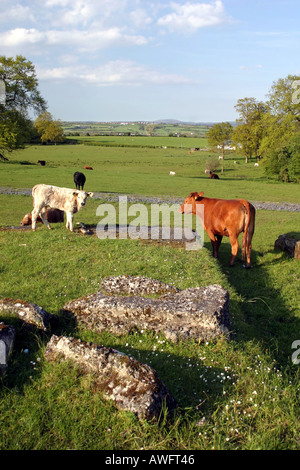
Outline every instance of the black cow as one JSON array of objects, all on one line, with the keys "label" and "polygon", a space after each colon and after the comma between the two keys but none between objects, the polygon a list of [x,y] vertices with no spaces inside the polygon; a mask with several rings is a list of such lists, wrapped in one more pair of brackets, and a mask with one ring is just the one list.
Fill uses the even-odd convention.
[{"label": "black cow", "polygon": [[211,171],[210,171],[209,175],[210,173],[210,179],[220,179],[219,176]]},{"label": "black cow", "polygon": [[74,182],[76,186],[76,189],[83,190],[86,179],[85,175],[83,173],[79,172],[75,172],[73,176],[74,178]]}]

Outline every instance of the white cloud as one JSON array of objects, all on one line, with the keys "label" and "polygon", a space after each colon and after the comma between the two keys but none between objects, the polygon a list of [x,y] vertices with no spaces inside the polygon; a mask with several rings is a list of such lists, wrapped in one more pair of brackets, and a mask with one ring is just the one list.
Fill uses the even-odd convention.
[{"label": "white cloud", "polygon": [[12,47],[16,48],[34,44],[38,45],[42,48],[46,46],[62,46],[65,48],[69,46],[77,47],[79,51],[89,50],[93,51],[105,48],[114,45],[142,45],[147,44],[148,40],[144,36],[126,34],[122,29],[115,27],[104,30],[80,30],[76,29],[66,30],[50,30],[40,31],[34,28],[16,28],[6,32],[0,33],[0,42],[3,47]]},{"label": "white cloud", "polygon": [[230,21],[230,18],[225,13],[223,4],[221,0],[217,0],[211,3],[192,3],[188,2],[184,4],[174,3],[171,4],[172,8],[174,11],[160,18],[157,23],[160,26],[165,27],[171,31],[177,31],[194,32],[200,28],[219,25]]},{"label": "white cloud", "polygon": [[131,61],[119,60],[111,61],[105,64],[91,67],[83,65],[78,65],[59,67],[49,69],[37,67],[37,75],[40,80],[49,80],[78,81],[101,86],[121,85],[132,86],[136,86],[148,84],[161,85],[191,84],[196,83],[195,80],[179,75],[166,73],[151,69],[147,66],[138,64]]},{"label": "white cloud", "polygon": [[39,31],[33,28],[28,29],[22,28],[16,28],[9,31],[0,34],[0,41],[3,46],[17,46],[27,44],[35,44],[44,40],[45,40],[45,33]]},{"label": "white cloud", "polygon": [[141,9],[136,9],[138,10],[135,10],[130,13],[130,17],[134,25],[138,27],[143,27],[146,25],[151,24],[153,20],[152,19],[147,13],[145,10]]},{"label": "white cloud", "polygon": [[35,17],[32,11],[29,6],[25,6],[18,3],[12,6],[10,3],[3,2],[2,7],[0,4],[1,10],[6,13],[1,13],[0,18],[0,23],[5,23],[9,22],[14,23],[24,22],[28,21],[33,22],[35,21]]},{"label": "white cloud", "polygon": [[264,67],[260,64],[256,64],[258,65],[240,65],[239,68],[241,70],[248,70],[261,69]]}]

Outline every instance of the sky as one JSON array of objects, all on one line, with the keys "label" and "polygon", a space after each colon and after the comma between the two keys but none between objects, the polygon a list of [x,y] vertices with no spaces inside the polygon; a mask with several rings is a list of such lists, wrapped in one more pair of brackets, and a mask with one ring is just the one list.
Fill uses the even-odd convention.
[{"label": "sky", "polygon": [[273,83],[281,78],[300,73],[300,0],[78,0],[0,0],[0,55],[10,56],[23,55],[34,64],[41,94],[48,104],[48,110],[54,118],[66,121],[151,121],[166,119],[194,122],[211,122],[234,121],[238,117],[234,107],[239,99],[250,97],[265,101]]}]

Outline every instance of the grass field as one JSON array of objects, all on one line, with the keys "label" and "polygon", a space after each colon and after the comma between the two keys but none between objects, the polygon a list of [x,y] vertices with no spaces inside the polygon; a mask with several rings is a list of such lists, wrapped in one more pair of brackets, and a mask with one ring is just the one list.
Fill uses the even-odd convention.
[{"label": "grass field", "polygon": [[[7,374],[0,381],[0,449],[28,449],[179,450],[252,450],[299,449],[299,365],[292,363],[292,342],[300,339],[300,263],[284,253],[274,250],[274,242],[280,233],[299,232],[300,213],[267,211],[257,211],[256,229],[253,241],[253,270],[244,270],[239,260],[234,268],[228,268],[230,249],[229,240],[223,239],[219,260],[213,259],[207,235],[203,250],[189,251],[169,243],[161,244],[137,240],[105,240],[67,232],[63,224],[56,224],[51,231],[40,225],[36,232],[15,230],[0,230],[0,296],[24,299],[38,304],[51,313],[59,314],[65,302],[96,291],[103,277],[122,274],[147,276],[183,288],[219,283],[229,291],[232,341],[220,339],[210,343],[182,342],[176,344],[144,331],[117,337],[107,332],[101,335],[78,329],[62,320],[57,334],[69,335],[118,349],[152,366],[178,401],[179,407],[173,419],[163,419],[161,423],[139,421],[130,413],[118,411],[113,404],[94,391],[92,378],[82,374],[70,364],[51,364],[44,361],[43,353],[50,336],[25,329],[18,321],[10,319],[2,312],[0,320],[14,322],[18,334]],[[258,201],[300,202],[299,185],[285,184],[266,179],[262,167],[244,163],[242,156],[233,154],[226,158],[220,181],[210,181],[204,173],[207,154],[203,152],[190,153],[179,144],[178,148],[95,147],[86,145],[34,146],[12,154],[9,162],[0,164],[1,187],[10,188],[30,188],[38,182],[73,187],[72,173],[87,164],[95,169],[86,173],[88,191],[154,196],[184,197],[194,190],[203,190],[207,196],[228,197],[243,197]],[[32,197],[13,194],[0,194],[0,227],[18,225],[23,215],[32,209]],[[93,225],[97,223],[96,208],[104,201],[91,199],[74,220]],[[35,165],[38,159],[46,160],[46,167]],[[177,172],[175,177],[169,177],[169,170]]]}]

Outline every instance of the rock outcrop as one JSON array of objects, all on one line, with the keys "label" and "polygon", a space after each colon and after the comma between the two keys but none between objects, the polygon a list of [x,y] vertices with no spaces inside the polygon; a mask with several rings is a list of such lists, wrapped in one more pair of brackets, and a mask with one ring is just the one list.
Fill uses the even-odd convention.
[{"label": "rock outcrop", "polygon": [[166,284],[161,281],[155,279],[149,278],[142,276],[131,276],[121,275],[119,276],[114,276],[108,277],[103,280],[101,284],[101,289],[107,293],[112,294],[119,294],[138,295],[140,296],[156,294],[162,295],[168,293],[175,293],[181,291],[177,287]]},{"label": "rock outcrop", "polygon": [[107,295],[100,290],[93,294],[71,301],[64,305],[63,312],[72,315],[80,326],[100,333],[107,330],[117,335],[125,334],[135,329],[147,329],[158,333],[162,333],[171,341],[185,340],[191,338],[197,340],[210,340],[218,336],[228,333],[230,329],[229,306],[229,293],[219,285],[211,285],[206,287],[196,287],[164,295],[159,298],[146,298],[138,296]]},{"label": "rock outcrop", "polygon": [[274,245],[275,249],[280,249],[278,250],[286,251],[289,255],[289,256],[294,258],[296,259],[300,259],[300,240],[296,238],[286,235],[288,234],[284,234],[279,236]]},{"label": "rock outcrop", "polygon": [[130,411],[137,415],[139,419],[147,419],[158,418],[165,405],[169,410],[173,410],[177,405],[176,401],[163,383],[159,378],[156,371],[151,367],[136,360],[114,349],[87,343],[77,339],[65,337],[58,337],[53,334],[45,350],[45,358],[49,361],[55,361],[70,360],[85,373],[93,374],[93,378],[98,389],[102,391],[105,398],[113,400],[119,409]]},{"label": "rock outcrop", "polygon": [[0,311],[16,316],[20,319],[29,324],[31,324],[42,330],[47,331],[58,321],[56,315],[52,315],[47,312],[41,307],[33,303],[28,302],[23,300],[16,300],[8,298],[2,298],[0,301]]}]

